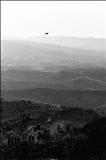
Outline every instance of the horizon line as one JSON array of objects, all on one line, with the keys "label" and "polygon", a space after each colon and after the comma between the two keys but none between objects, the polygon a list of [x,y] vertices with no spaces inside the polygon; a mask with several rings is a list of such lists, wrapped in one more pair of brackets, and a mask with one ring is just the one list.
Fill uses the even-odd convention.
[{"label": "horizon line", "polygon": [[61,35],[63,36],[57,35],[58,36],[54,35],[56,36],[50,35],[38,35],[40,36],[36,35],[38,36],[22,36],[24,37],[18,36],[1,36],[1,40],[12,39],[21,39],[34,38],[42,37],[43,38],[48,38],[46,37],[50,38],[48,37],[53,38],[54,36],[54,38],[58,37],[63,38],[61,37],[66,38],[73,38],[86,39],[104,39],[105,41],[106,37],[94,37],[88,36],[90,37],[86,36],[87,37],[83,36],[67,36]]}]

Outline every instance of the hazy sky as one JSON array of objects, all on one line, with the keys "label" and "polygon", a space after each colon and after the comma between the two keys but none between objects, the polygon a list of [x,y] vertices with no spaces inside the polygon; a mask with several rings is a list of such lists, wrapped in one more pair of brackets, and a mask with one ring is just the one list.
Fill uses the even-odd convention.
[{"label": "hazy sky", "polygon": [[8,36],[15,37],[15,36],[19,37],[40,36],[44,35],[45,32],[50,32],[50,34],[48,35],[55,36],[68,36],[87,37],[96,37],[101,38],[105,37],[106,39],[106,2],[104,1],[85,1],[87,2],[79,1],[81,2],[75,1],[23,1],[1,1],[1,32],[2,36]]}]

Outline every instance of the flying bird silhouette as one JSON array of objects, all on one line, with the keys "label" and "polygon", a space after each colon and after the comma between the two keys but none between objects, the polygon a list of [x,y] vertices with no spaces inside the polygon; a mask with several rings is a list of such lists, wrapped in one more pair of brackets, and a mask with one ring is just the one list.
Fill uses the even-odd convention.
[{"label": "flying bird silhouette", "polygon": [[45,35],[48,35],[49,33],[50,32],[46,32]]}]

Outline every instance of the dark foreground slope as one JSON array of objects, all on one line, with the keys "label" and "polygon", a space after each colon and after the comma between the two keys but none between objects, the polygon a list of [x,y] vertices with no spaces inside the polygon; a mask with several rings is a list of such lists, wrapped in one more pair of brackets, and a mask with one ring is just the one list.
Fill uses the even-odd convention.
[{"label": "dark foreground slope", "polygon": [[[23,125],[22,125],[17,129],[15,130],[6,128],[5,125],[1,132],[5,133],[0,135],[2,135],[1,152],[1,159],[4,160],[15,160],[13,159],[20,160],[39,160],[37,159],[44,160],[53,160],[51,159],[58,160],[92,160],[90,159],[97,160],[105,160],[106,158],[106,118],[102,117],[101,119],[97,119],[89,123],[85,124],[85,126],[76,128],[76,127],[72,128],[71,122],[65,125],[61,128],[57,128],[57,130],[56,134],[51,133],[49,128],[48,130],[45,126],[44,126],[37,124],[34,126],[29,126],[31,127],[26,126],[23,131]],[[24,124],[22,119],[26,117],[21,117],[20,120],[20,124]],[[27,121],[31,120],[32,119],[27,119]],[[20,133],[18,129],[19,129],[20,128]],[[24,123],[25,125],[25,120]]]},{"label": "dark foreground slope", "polygon": [[58,90],[48,89],[36,88],[38,89],[34,89],[20,90],[2,91],[1,94],[4,97],[11,98],[28,99],[35,101],[39,101],[44,102],[55,104],[63,104],[68,105],[74,107],[91,108],[95,108],[101,105],[102,105],[106,104],[106,91],[88,90],[83,91],[79,90]]}]

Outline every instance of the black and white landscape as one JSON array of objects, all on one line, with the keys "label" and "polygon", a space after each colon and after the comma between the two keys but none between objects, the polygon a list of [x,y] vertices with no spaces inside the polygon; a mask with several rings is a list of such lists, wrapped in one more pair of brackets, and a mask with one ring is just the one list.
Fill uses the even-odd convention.
[{"label": "black and white landscape", "polygon": [[[73,2],[53,2],[53,9],[49,2],[40,2],[37,5],[37,2],[21,2],[22,6],[21,7],[20,2],[2,2],[2,15],[5,19],[2,19],[2,29],[1,52],[1,128],[0,132],[1,136],[1,159],[4,160],[106,160],[106,36],[102,33],[106,33],[105,24],[102,17],[106,18],[106,14],[105,9],[106,5],[103,1],[95,7],[95,2],[88,2],[88,7],[82,2],[77,4]],[[38,34],[42,31],[43,35]],[[28,11],[29,8],[30,14]]]},{"label": "black and white landscape", "polygon": [[[2,79],[1,83],[2,91],[3,96],[9,97],[30,99],[34,101],[40,101],[48,103],[62,104],[66,104],[70,105],[74,103],[77,105],[84,107],[88,106],[89,103],[92,103],[91,106],[96,107],[102,103],[104,104],[106,102],[105,98],[106,94],[106,51],[105,46],[106,40],[104,39],[79,38],[64,37],[38,37],[32,40],[32,37],[28,40],[2,40],[2,70],[1,75]],[[62,45],[55,45],[56,41],[61,42],[66,42]],[[89,50],[87,47],[87,42],[91,48]],[[87,103],[86,106],[83,106],[82,103]],[[97,96],[96,101],[93,97]],[[81,99],[78,98],[80,93]],[[75,97],[72,95],[76,93]],[[69,46],[69,40],[71,45]],[[74,47],[76,42],[76,48]],[[95,100],[95,103],[91,102]],[[85,42],[85,44],[82,43]]]}]

